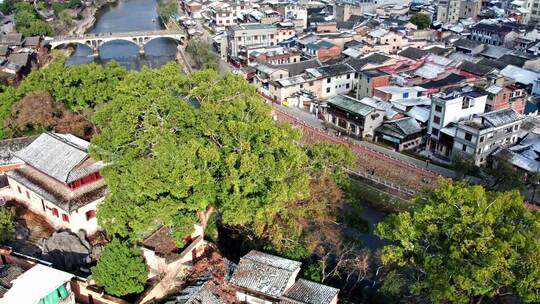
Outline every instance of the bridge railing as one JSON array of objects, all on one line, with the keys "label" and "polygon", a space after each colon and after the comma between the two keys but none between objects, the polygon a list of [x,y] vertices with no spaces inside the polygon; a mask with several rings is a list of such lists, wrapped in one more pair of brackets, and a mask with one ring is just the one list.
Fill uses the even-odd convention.
[{"label": "bridge railing", "polygon": [[180,31],[168,30],[159,30],[155,31],[145,31],[123,32],[115,32],[95,33],[75,35],[56,36],[51,40],[54,41],[74,40],[83,39],[108,38],[122,37],[141,36],[151,36],[174,35],[183,35],[184,33]]}]

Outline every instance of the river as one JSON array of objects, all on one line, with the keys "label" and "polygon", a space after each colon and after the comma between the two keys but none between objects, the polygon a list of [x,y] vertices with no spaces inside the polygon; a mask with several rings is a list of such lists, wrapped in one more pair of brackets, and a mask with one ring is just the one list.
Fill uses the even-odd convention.
[{"label": "river", "polygon": [[[175,59],[176,49],[176,42],[166,38],[158,38],[145,45],[145,54],[140,56],[138,46],[130,42],[124,41],[113,41],[105,44],[100,47],[99,57],[95,58],[92,55],[92,50],[88,47],[84,45],[75,45],[73,53],[67,61],[67,65],[72,65],[95,62],[101,64],[111,60],[115,60],[128,69],[139,69],[143,66],[158,67],[170,61]],[[164,27],[157,21],[158,17],[156,0],[120,0],[116,3],[108,6],[99,11],[96,17],[96,22],[90,33],[97,33],[122,32],[137,31],[148,31],[161,29]]]}]

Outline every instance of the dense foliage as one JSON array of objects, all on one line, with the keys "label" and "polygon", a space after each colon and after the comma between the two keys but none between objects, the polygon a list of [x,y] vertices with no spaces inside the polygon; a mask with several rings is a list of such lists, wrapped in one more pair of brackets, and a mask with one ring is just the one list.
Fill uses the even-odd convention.
[{"label": "dense foliage", "polygon": [[6,207],[0,207],[0,243],[3,242],[10,240],[13,236],[15,232],[14,219],[14,210],[10,208]]},{"label": "dense foliage", "polygon": [[416,211],[399,213],[391,216],[377,226],[377,232],[382,238],[392,241],[393,245],[385,246],[382,255],[382,261],[390,270],[385,277],[383,290],[410,299],[417,304],[423,297],[428,298],[434,303],[479,303],[482,299],[498,297],[507,294],[516,294],[525,302],[537,304],[540,300],[540,265],[538,261],[540,254],[540,213],[527,210],[518,191],[499,193],[486,192],[481,186],[466,186],[462,184],[447,184],[435,190],[428,196],[425,205]]},{"label": "dense foliage", "polygon": [[[270,114],[271,110],[245,80],[233,75],[221,77],[214,71],[199,71],[188,76],[180,74],[177,65],[169,64],[157,70],[145,69],[138,73],[131,73],[118,85],[118,95],[94,114],[93,119],[100,132],[92,138],[94,157],[110,164],[103,172],[111,193],[98,209],[98,222],[109,234],[127,237],[134,241],[140,240],[144,234],[162,224],[189,229],[195,219],[186,220],[186,214],[197,214],[197,221],[205,227],[210,215],[217,211],[221,224],[236,227],[268,240],[277,247],[291,247],[290,240],[298,240],[313,218],[326,218],[328,210],[333,208],[324,197],[310,197],[310,184],[321,184],[320,194],[332,188],[329,178],[313,179],[324,175],[315,173],[308,156],[312,154],[318,159],[334,152],[328,147],[306,149],[296,144],[300,133],[288,125],[276,124]],[[338,167],[321,160],[314,162],[320,168]],[[180,244],[184,235],[174,234]],[[340,151],[348,157],[352,157],[352,153]]]},{"label": "dense foliage", "polygon": [[50,36],[53,34],[53,30],[51,26],[46,22],[40,19],[34,8],[31,3],[25,2],[19,2],[14,5],[15,16],[14,16],[17,32],[21,33],[24,37],[33,36]]},{"label": "dense foliage", "polygon": [[177,15],[178,13],[178,2],[175,0],[158,0],[158,15],[162,18],[163,22],[167,22],[168,19]]},{"label": "dense foliage", "polygon": [[[48,92],[60,105],[51,104],[55,108],[60,108],[67,116],[71,115],[69,111],[78,113],[90,110],[112,99],[116,94],[116,85],[126,76],[127,71],[115,62],[111,61],[104,67],[93,64],[65,67],[63,60],[57,60],[50,63],[46,68],[32,71],[18,87],[7,87],[0,95],[0,139],[15,135],[19,135],[26,130],[12,130],[13,117],[18,116],[17,111],[21,111],[13,105],[31,92]],[[82,117],[66,117],[67,120],[81,122]],[[42,108],[48,105],[43,103]],[[50,127],[43,127],[44,130]]]},{"label": "dense foliage", "polygon": [[422,30],[430,27],[432,22],[431,17],[431,16],[425,13],[417,13],[412,17],[410,18],[410,22],[416,25],[418,29]]},{"label": "dense foliage", "polygon": [[92,276],[98,286],[103,286],[108,294],[119,296],[135,293],[141,293],[144,289],[144,285],[147,279],[147,269],[143,258],[138,250],[132,248],[116,239],[112,239],[114,240],[105,246],[104,250],[101,254],[96,266],[91,268]]},{"label": "dense foliage", "polygon": [[199,39],[194,39],[189,42],[185,50],[190,53],[194,60],[196,64],[196,69],[209,69],[218,70],[219,68],[220,61],[218,57],[212,50],[210,45],[206,42]]}]

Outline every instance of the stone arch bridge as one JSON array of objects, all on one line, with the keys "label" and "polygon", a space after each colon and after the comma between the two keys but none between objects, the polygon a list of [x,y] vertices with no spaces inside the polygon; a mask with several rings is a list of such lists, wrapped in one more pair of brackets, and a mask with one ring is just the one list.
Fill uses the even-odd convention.
[{"label": "stone arch bridge", "polygon": [[151,41],[158,38],[167,38],[175,40],[180,43],[183,43],[186,38],[185,34],[179,31],[159,30],[155,31],[127,32],[94,33],[65,36],[59,36],[55,37],[48,42],[52,50],[62,45],[77,44],[81,44],[86,45],[92,49],[94,56],[98,56],[100,46],[108,42],[118,40],[128,41],[135,44],[139,47],[139,51],[142,55],[144,52],[144,46]]}]

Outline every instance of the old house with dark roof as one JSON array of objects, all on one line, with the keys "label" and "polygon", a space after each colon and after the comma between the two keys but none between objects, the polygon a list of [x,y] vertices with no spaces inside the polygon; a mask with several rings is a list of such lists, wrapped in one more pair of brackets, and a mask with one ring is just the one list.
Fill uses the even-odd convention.
[{"label": "old house with dark roof", "polygon": [[13,155],[25,163],[21,167],[6,173],[11,191],[11,197],[23,204],[32,211],[45,217],[48,222],[56,229],[68,229],[75,232],[83,230],[89,235],[95,233],[98,229],[96,214],[97,205],[103,200],[107,192],[107,187],[99,172],[103,167],[103,162],[91,159],[88,153],[88,142],[69,134],[47,133],[42,134],[31,143]]},{"label": "old house with dark roof", "polygon": [[328,286],[300,279],[301,280],[295,281],[301,269],[301,264],[300,262],[287,259],[253,250],[241,258],[230,282],[236,290],[236,297],[238,301],[245,303],[262,303],[267,304],[276,303],[337,304],[339,290]]},{"label": "old house with dark roof", "polygon": [[470,29],[471,31],[470,39],[476,42],[499,46],[511,45],[513,40],[518,37],[518,28],[509,24],[493,24],[483,23],[479,22]]},{"label": "old house with dark roof", "polygon": [[411,117],[408,117],[385,122],[375,130],[375,140],[382,142],[391,146],[397,151],[410,150],[419,147],[422,143],[422,139],[425,131],[415,119]]},{"label": "old house with dark roof", "polygon": [[385,109],[379,106],[374,99],[367,97],[360,100],[344,95],[338,95],[327,100],[327,107],[325,116],[328,126],[333,128],[345,134],[355,137],[362,138],[367,136],[373,138],[375,129],[380,126],[383,121],[385,113]]}]

